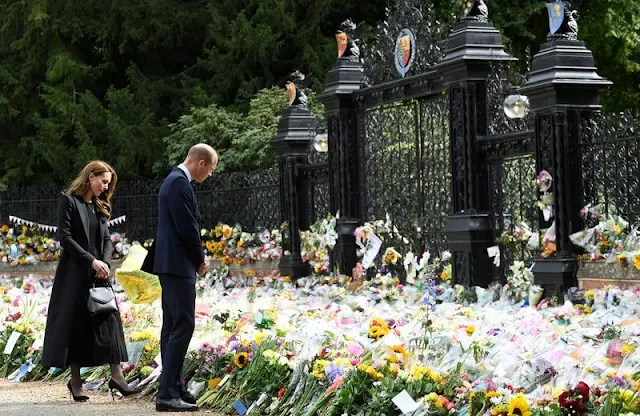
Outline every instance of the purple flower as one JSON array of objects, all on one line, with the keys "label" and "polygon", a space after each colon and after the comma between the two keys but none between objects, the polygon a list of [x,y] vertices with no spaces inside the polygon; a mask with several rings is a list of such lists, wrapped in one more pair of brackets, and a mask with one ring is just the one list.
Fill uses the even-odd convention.
[{"label": "purple flower", "polygon": [[623,388],[627,386],[626,379],[625,381],[622,377],[616,376],[613,381],[621,387]]},{"label": "purple flower", "polygon": [[337,366],[333,363],[330,363],[328,367],[325,369],[325,373],[327,377],[331,384],[333,384],[335,380],[339,377],[343,375],[343,371]]}]

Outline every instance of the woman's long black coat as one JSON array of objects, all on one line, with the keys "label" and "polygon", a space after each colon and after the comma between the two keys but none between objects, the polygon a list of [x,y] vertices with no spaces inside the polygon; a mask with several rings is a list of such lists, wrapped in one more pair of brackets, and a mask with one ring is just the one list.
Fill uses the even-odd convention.
[{"label": "woman's long black coat", "polygon": [[[89,235],[89,218],[80,198],[75,196],[63,195],[59,200],[57,211],[57,237],[63,250],[56,272],[49,305],[43,350],[43,366],[48,367],[66,368],[71,331],[80,295],[85,296],[81,292],[87,287],[82,281],[90,278],[94,256],[87,252],[89,244],[89,238],[96,238]],[[100,216],[100,232],[103,237],[100,246],[96,248],[101,255],[99,259],[109,264],[113,248],[108,227],[104,218]]]}]

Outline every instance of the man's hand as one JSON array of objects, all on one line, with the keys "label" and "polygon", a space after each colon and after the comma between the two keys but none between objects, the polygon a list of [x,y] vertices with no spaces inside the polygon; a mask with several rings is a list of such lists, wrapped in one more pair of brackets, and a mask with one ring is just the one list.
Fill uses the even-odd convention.
[{"label": "man's hand", "polygon": [[204,262],[200,265],[197,271],[197,272],[199,275],[203,275],[208,271],[210,264],[209,259],[205,257],[205,258]]},{"label": "man's hand", "polygon": [[97,259],[94,259],[92,263],[92,268],[96,271],[97,277],[101,279],[105,279],[108,278],[110,271],[109,266],[104,262]]}]

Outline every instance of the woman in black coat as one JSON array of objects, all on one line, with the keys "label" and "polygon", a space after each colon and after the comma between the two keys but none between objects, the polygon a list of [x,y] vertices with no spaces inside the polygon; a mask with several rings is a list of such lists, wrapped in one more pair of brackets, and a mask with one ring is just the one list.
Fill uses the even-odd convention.
[{"label": "woman in black coat", "polygon": [[122,372],[121,363],[128,360],[122,325],[119,312],[91,316],[88,310],[87,303],[90,286],[107,286],[110,272],[109,262],[113,248],[107,223],[111,213],[111,201],[117,181],[117,175],[111,166],[101,161],[92,161],[86,165],[59,201],[57,212],[57,236],[63,249],[62,255],[56,271],[48,312],[43,351],[43,366],[62,368],[71,367],[72,376],[67,386],[75,401],[85,401],[89,398],[82,394],[82,381],[79,368],[109,364],[111,368],[110,389],[119,391],[125,396],[135,393],[129,389]]}]

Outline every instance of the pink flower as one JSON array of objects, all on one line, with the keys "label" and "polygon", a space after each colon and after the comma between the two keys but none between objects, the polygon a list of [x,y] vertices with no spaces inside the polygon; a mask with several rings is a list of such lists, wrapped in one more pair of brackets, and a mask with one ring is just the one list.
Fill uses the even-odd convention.
[{"label": "pink flower", "polygon": [[352,356],[357,357],[363,352],[363,350],[360,346],[356,344],[351,344],[347,349],[347,350]]}]

